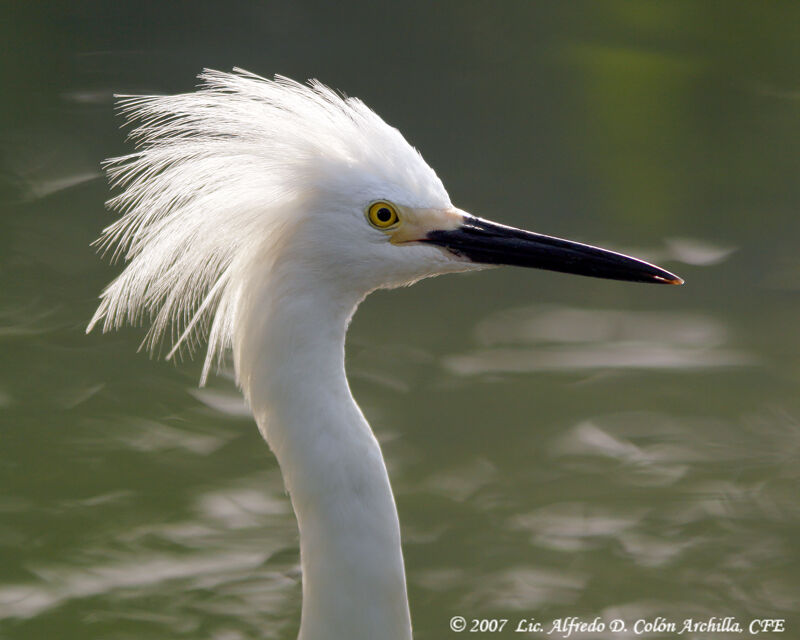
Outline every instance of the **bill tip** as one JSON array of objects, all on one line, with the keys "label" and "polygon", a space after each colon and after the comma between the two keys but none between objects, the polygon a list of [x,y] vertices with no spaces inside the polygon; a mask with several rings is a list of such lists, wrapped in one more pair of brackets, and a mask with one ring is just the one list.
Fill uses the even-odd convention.
[{"label": "bill tip", "polygon": [[660,283],[681,286],[686,282],[683,279],[677,276],[671,274],[668,276],[663,277],[661,276],[655,276],[656,280]]}]

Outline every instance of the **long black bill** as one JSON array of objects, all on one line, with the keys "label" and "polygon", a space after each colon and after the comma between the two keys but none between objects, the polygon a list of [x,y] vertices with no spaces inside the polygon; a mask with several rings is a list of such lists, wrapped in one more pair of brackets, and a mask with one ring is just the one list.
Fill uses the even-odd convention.
[{"label": "long black bill", "polygon": [[471,216],[466,218],[463,226],[450,230],[436,230],[428,233],[423,241],[440,246],[457,255],[465,257],[476,263],[529,267],[601,278],[629,281],[681,285],[684,281],[677,276],[652,264],[621,254],[584,244],[521,230]]}]

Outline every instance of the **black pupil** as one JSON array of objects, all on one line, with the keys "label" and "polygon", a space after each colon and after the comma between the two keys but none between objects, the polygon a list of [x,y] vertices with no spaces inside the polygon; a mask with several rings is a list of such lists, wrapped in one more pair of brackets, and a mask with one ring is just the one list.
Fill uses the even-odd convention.
[{"label": "black pupil", "polygon": [[385,223],[391,220],[392,216],[391,212],[388,208],[384,207],[378,210],[376,215],[378,220]]}]

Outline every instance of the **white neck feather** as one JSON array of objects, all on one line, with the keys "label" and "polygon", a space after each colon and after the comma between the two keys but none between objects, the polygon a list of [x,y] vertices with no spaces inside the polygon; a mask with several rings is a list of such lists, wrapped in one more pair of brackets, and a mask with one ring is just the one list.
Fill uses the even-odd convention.
[{"label": "white neck feather", "polygon": [[320,276],[291,261],[276,263],[270,276],[248,290],[253,292],[236,321],[235,355],[238,377],[260,429],[278,459],[299,525],[303,588],[300,640],[410,640],[411,630],[397,512],[380,447],[349,390],[344,367],[344,344],[347,325],[362,295],[341,290],[335,285],[298,289],[292,283],[319,281]]}]

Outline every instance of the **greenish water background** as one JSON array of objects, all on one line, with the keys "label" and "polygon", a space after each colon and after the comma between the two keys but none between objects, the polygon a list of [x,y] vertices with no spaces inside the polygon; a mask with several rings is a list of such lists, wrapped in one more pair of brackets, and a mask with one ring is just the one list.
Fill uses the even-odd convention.
[{"label": "greenish water background", "polygon": [[112,109],[112,93],[190,91],[201,68],[243,67],[261,74],[318,79],[364,100],[422,151],[460,207],[489,218],[634,253],[662,264],[687,279],[685,288],[640,286],[511,269],[429,280],[409,289],[375,294],[359,309],[348,338],[348,369],[354,392],[383,444],[400,510],[416,638],[457,637],[447,629],[450,616],[654,618],[787,617],[787,638],[800,637],[800,472],[800,335],[800,215],[800,4],[785,2],[660,2],[144,3],[3,2],[0,23],[0,208],[0,639],[293,639],[300,607],[296,528],[278,471],[228,377],[198,391],[199,362],[174,366],[136,353],[143,331],[84,336],[98,292],[119,270],[100,261],[88,245],[110,220],[99,161],[129,150]]}]

